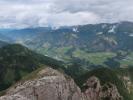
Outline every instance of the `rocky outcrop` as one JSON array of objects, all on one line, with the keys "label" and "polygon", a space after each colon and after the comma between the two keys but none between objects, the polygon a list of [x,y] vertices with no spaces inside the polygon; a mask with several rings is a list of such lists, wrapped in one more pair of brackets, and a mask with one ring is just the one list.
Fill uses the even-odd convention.
[{"label": "rocky outcrop", "polygon": [[47,68],[43,70],[39,71],[36,78],[32,80],[27,81],[22,83],[17,84],[8,90],[7,95],[0,98],[0,100],[79,100],[77,99],[81,100],[82,98],[80,89],[78,88],[72,79],[62,74],[57,71],[50,68]]},{"label": "rocky outcrop", "polygon": [[100,82],[98,78],[94,77],[92,77],[86,81],[87,82],[83,85],[85,89],[81,92],[80,88],[79,88],[71,78],[57,71],[50,68],[45,68],[37,73],[36,77],[34,79],[22,82],[21,82],[10,88],[7,92],[5,96],[0,97],[0,100],[121,100],[122,98],[118,92],[116,87],[112,84],[107,84],[103,86],[100,85]]},{"label": "rocky outcrop", "polygon": [[94,77],[89,78],[85,84],[84,83],[84,88],[85,88],[83,92],[85,98],[83,99],[86,100],[121,100],[123,99],[122,96],[121,97],[118,91],[116,86],[110,83],[104,84],[103,87],[100,83],[99,79],[97,77],[93,76]]}]

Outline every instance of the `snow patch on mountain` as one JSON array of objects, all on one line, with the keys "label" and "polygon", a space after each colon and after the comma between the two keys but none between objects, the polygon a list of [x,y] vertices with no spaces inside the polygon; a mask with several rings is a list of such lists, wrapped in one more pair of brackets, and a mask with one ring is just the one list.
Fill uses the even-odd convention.
[{"label": "snow patch on mountain", "polygon": [[104,33],[102,32],[99,32],[95,34],[99,35],[102,35]]},{"label": "snow patch on mountain", "polygon": [[133,33],[128,35],[131,37],[133,37]]},{"label": "snow patch on mountain", "polygon": [[73,28],[73,30],[72,28],[73,32],[79,32],[78,29],[79,28]]},{"label": "snow patch on mountain", "polygon": [[56,26],[52,27],[51,26],[52,30],[57,30],[61,28],[62,27]]},{"label": "snow patch on mountain", "polygon": [[113,25],[108,32],[109,33],[115,33],[116,25]]}]

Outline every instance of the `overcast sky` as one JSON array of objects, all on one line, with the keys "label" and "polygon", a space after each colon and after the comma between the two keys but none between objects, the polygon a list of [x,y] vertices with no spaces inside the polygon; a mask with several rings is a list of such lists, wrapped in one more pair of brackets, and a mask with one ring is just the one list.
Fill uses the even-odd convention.
[{"label": "overcast sky", "polygon": [[0,0],[0,28],[20,28],[29,27],[48,26],[65,26],[73,25],[92,24],[104,22],[109,22],[128,21],[133,21],[133,0]]}]

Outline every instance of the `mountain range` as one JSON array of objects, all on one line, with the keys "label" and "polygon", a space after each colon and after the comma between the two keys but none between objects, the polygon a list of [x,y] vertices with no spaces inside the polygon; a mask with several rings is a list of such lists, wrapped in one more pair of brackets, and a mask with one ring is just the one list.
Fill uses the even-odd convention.
[{"label": "mountain range", "polygon": [[[118,23],[109,23],[93,24],[73,26],[68,26],[57,28],[45,27],[41,27],[21,29],[0,29],[0,96],[1,94],[0,100],[13,100],[16,98],[21,98],[19,100],[33,100],[33,98],[36,100],[41,100],[45,98],[47,100],[132,100],[133,88],[133,49],[133,22],[120,22]],[[56,93],[52,91],[55,89]]]},{"label": "mountain range", "polygon": [[[0,33],[6,37],[11,38],[6,40],[13,40],[9,42],[11,43],[18,43],[23,45],[33,50],[34,51],[44,55],[47,56],[51,57],[55,59],[65,61],[66,63],[69,62],[69,64],[72,60],[77,61],[75,60],[82,62],[82,63],[85,67],[90,66],[95,63],[95,65],[102,65],[109,66],[108,62],[113,61],[114,63],[118,63],[117,65],[121,67],[126,67],[132,65],[128,62],[132,62],[132,58],[133,52],[132,54],[133,48],[133,23],[131,22],[121,22],[117,23],[110,23],[93,24],[85,25],[73,26],[56,28],[44,27],[31,28],[23,29],[7,29],[0,31]],[[117,57],[120,53],[122,57]]]},{"label": "mountain range", "polygon": [[25,29],[11,30],[0,30],[0,33],[12,39],[17,42],[21,42],[26,45],[30,47],[32,47],[32,45],[34,45],[34,49],[39,48],[37,47],[42,48],[46,46],[51,47],[65,47],[72,46],[76,48],[81,48],[83,49],[88,48],[87,50],[91,52],[98,51],[107,51],[126,50],[133,50],[132,46],[133,30],[133,23],[131,22],[122,22],[118,23],[113,23],[111,24],[105,23],[93,25],[88,24],[90,25],[77,26],[65,27],[61,27],[57,29],[55,29],[48,27],[29,28]]}]

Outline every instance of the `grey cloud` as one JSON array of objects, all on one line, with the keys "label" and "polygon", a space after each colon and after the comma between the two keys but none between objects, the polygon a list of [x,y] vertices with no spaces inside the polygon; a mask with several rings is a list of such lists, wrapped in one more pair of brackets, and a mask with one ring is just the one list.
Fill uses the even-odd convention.
[{"label": "grey cloud", "polygon": [[20,28],[29,27],[48,26],[48,25],[55,26],[71,25],[86,24],[91,24],[103,22],[112,22],[128,20],[129,21],[133,21],[133,14],[130,12],[133,12],[133,1],[131,0],[1,0],[0,3],[0,27],[3,28],[9,27],[13,28],[15,27]]}]

